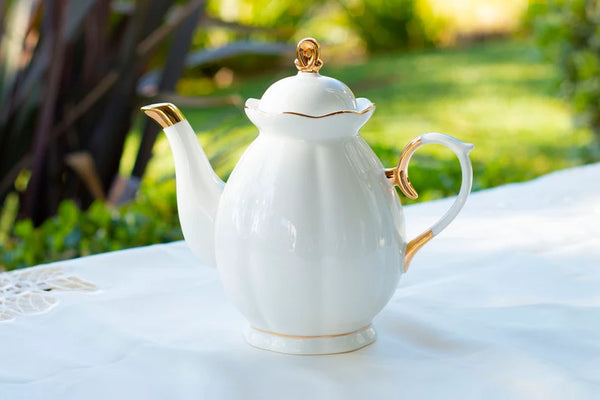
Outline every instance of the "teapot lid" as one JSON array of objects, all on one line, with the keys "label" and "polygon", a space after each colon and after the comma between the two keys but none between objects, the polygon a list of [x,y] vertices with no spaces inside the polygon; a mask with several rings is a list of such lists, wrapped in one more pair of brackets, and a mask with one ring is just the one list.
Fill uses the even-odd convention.
[{"label": "teapot lid", "polygon": [[322,117],[339,113],[364,113],[373,107],[372,103],[366,99],[357,99],[349,88],[339,80],[319,74],[319,69],[324,65],[320,57],[320,46],[314,38],[304,38],[297,45],[295,64],[298,70],[297,75],[284,78],[272,84],[265,92],[260,100],[249,99],[245,106],[254,108],[267,113],[285,113],[311,117]]}]

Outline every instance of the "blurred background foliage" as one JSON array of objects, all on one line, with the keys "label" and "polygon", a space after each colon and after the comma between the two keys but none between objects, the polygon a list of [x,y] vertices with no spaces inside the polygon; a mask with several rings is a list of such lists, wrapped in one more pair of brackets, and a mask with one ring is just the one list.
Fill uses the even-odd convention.
[{"label": "blurred background foliage", "polygon": [[528,16],[530,23],[535,29],[537,41],[543,49],[548,59],[556,62],[559,67],[562,93],[569,99],[576,117],[575,122],[578,127],[588,127],[592,129],[597,137],[600,137],[600,2],[587,0],[550,0],[532,2]]},{"label": "blurred background foliage", "polygon": [[[474,143],[475,190],[530,179],[553,170],[598,161],[600,130],[600,8],[596,0],[331,0],[327,1],[251,0],[196,1],[0,0],[0,205],[0,268],[9,269],[101,252],[180,239],[172,158],[167,143],[156,125],[138,112],[138,106],[163,100],[177,103],[195,128],[216,172],[226,179],[245,148],[258,134],[243,113],[243,101],[249,97],[259,98],[272,82],[292,74],[295,43],[305,35],[319,38],[326,66],[320,72],[344,81],[354,92],[377,103],[377,111],[361,132],[385,165],[395,165],[402,148],[411,138],[426,131],[441,131]],[[445,148],[432,146],[419,151],[411,165],[411,177],[422,202],[455,194],[461,178],[458,163]]]}]

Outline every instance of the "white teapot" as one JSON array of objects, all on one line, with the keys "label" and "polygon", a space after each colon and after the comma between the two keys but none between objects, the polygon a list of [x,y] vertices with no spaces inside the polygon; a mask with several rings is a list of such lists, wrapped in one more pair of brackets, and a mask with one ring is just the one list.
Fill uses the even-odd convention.
[{"label": "white teapot", "polygon": [[[351,90],[340,81],[320,74],[319,44],[310,37],[298,43],[296,64],[299,74],[278,81],[269,87],[260,100],[248,99],[244,111],[261,132],[238,162],[226,184],[214,173],[189,123],[173,104],[163,103],[146,106],[141,109],[162,125],[171,146],[175,162],[179,217],[186,243],[198,257],[217,266],[226,292],[249,322],[244,334],[248,342],[255,347],[291,354],[322,354],[352,351],[372,343],[377,336],[371,322],[390,299],[416,251],[445,228],[463,207],[472,185],[472,166],[468,155],[474,146],[439,133],[427,133],[411,141],[402,152],[397,168],[386,169],[358,132],[375,111],[375,105],[365,98],[356,99]],[[410,241],[406,239],[403,212],[394,184],[409,198],[418,197],[408,178],[408,163],[415,149],[430,142],[445,145],[457,155],[462,168],[462,183],[457,199],[443,217],[427,231]]]}]

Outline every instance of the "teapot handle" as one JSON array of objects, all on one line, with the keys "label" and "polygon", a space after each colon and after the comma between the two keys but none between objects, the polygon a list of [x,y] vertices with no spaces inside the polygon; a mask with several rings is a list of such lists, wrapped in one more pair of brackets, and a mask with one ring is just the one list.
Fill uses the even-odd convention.
[{"label": "teapot handle", "polygon": [[462,209],[471,190],[473,177],[472,166],[469,156],[469,152],[475,147],[472,144],[466,143],[447,135],[439,133],[426,133],[412,140],[404,149],[400,157],[397,167],[384,170],[387,178],[392,185],[397,185],[406,196],[412,199],[416,199],[418,195],[416,191],[413,187],[408,177],[408,165],[411,158],[415,151],[420,147],[427,144],[440,144],[446,146],[455,153],[459,160],[462,171],[462,180],[460,190],[456,199],[452,205],[444,215],[429,229],[410,241],[407,245],[405,254],[404,271],[407,271],[410,262],[416,252],[430,240],[446,228]]}]

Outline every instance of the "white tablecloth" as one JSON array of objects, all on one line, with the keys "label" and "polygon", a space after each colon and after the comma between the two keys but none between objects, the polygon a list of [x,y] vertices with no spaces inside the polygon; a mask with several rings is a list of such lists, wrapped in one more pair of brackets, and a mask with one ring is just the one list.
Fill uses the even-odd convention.
[{"label": "white tablecloth", "polygon": [[[557,172],[527,183],[509,185],[473,194],[455,222],[417,254],[390,303],[373,322],[379,334],[376,343],[353,353],[324,356],[290,356],[252,348],[245,343],[240,332],[246,322],[225,297],[216,270],[198,263],[183,242],[116,252],[38,267],[30,272],[49,270],[83,279],[99,288],[97,292],[42,291],[54,299],[53,309],[45,313],[16,315],[13,321],[0,323],[0,399],[177,399],[228,398],[341,399],[368,398],[579,399],[600,398],[600,164]],[[411,237],[441,216],[452,200],[448,199],[405,208]]]}]

